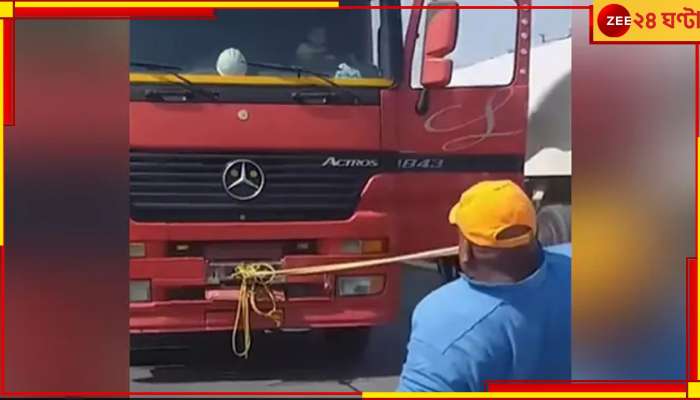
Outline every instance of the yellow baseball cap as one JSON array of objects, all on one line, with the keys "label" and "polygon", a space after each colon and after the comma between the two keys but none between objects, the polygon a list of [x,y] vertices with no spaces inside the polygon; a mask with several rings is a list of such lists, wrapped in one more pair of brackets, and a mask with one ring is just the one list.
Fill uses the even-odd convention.
[{"label": "yellow baseball cap", "polygon": [[[468,241],[480,246],[498,248],[510,248],[525,245],[531,241],[536,231],[536,213],[533,205],[528,197],[520,187],[510,180],[500,180],[498,181],[483,181],[471,187],[462,194],[458,203],[453,206],[449,215],[449,222],[457,226]],[[500,234],[506,229],[518,226],[530,228],[528,233],[516,237],[498,238]]]}]

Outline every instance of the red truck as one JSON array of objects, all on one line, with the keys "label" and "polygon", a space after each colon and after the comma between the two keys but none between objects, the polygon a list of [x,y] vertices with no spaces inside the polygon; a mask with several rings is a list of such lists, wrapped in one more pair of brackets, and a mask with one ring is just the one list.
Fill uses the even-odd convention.
[{"label": "red truck", "polygon": [[[447,211],[465,188],[483,179],[506,178],[522,183],[527,123],[529,27],[529,10],[489,10],[509,14],[508,25],[498,27],[509,49],[514,67],[507,78],[494,84],[451,85],[454,64],[450,57],[460,45],[487,39],[489,28],[481,36],[463,37],[481,29],[479,17],[448,7],[398,10],[399,0],[340,2],[352,9],[274,10],[220,10],[213,20],[131,21],[130,232],[130,330],[133,335],[231,330],[238,292],[235,283],[228,280],[235,262],[264,261],[285,269],[394,255],[454,245],[454,230],[446,222]],[[393,321],[399,310],[401,267],[389,265],[345,273],[291,277],[274,288],[282,311],[282,329],[323,329],[331,338],[343,338],[360,346],[367,341],[369,327]],[[254,329],[274,329],[272,321],[253,317]],[[441,1],[428,5],[447,6],[459,3]]]}]

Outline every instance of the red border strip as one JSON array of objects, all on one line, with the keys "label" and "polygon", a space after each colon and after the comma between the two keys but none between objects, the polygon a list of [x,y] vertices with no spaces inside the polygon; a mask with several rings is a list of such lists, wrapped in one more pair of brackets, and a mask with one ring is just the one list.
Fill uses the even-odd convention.
[{"label": "red border strip", "polygon": [[3,87],[4,85],[3,102],[4,106],[3,115],[4,125],[9,126],[14,126],[15,122],[15,111],[14,107],[15,91],[15,83],[14,79],[15,73],[15,53],[14,49],[15,41],[15,23],[13,19],[5,19],[2,21],[4,30],[3,45],[4,50],[3,59]]},{"label": "red border strip", "polygon": [[517,380],[495,380],[487,381],[487,384],[562,384],[566,383],[579,384],[607,384],[616,383],[639,384],[684,384],[688,382],[685,380],[633,380],[629,379],[609,380],[600,379],[586,380],[536,380],[537,381],[529,380]]},{"label": "red border strip", "polygon": [[452,5],[418,6],[409,5],[403,6],[362,6],[340,5],[337,9],[477,9],[481,10],[486,9],[496,9],[511,10],[511,9],[524,10],[585,10],[590,8],[590,6],[560,6],[552,5],[548,6],[544,5],[540,6],[456,6]]}]

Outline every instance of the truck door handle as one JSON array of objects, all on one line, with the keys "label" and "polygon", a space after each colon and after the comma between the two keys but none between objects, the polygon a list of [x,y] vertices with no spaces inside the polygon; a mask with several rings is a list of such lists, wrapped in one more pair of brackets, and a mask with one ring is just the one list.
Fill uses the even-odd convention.
[{"label": "truck door handle", "polygon": [[315,92],[308,91],[304,92],[296,92],[292,93],[292,98],[297,101],[306,102],[310,100],[314,100],[322,104],[328,104],[329,100],[337,98],[339,96],[335,93],[331,92]]},{"label": "truck door handle", "polygon": [[168,102],[186,102],[192,99],[193,95],[192,91],[188,90],[149,90],[145,92],[145,97],[150,100],[156,100]]}]

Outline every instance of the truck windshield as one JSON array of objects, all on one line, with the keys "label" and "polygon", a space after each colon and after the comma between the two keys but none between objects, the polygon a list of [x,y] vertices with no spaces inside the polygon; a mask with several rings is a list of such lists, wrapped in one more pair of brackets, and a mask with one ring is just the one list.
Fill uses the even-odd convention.
[{"label": "truck windshield", "polygon": [[[382,17],[381,13],[393,11],[374,9],[314,10],[218,10],[214,20],[186,20],[176,21],[136,20],[130,22],[131,62],[145,62],[178,67],[180,73],[222,76],[282,76],[299,75],[294,69],[266,68],[265,65],[295,66],[331,77],[346,78],[393,78],[386,65],[387,55],[380,55],[380,49],[389,49],[379,44],[380,27],[383,33],[387,28],[381,24],[393,24],[394,19]],[[379,1],[341,1],[342,5],[378,5]],[[133,72],[144,71],[132,66]],[[389,29],[401,29],[399,17],[398,26]],[[395,45],[402,46],[399,40]]]}]

